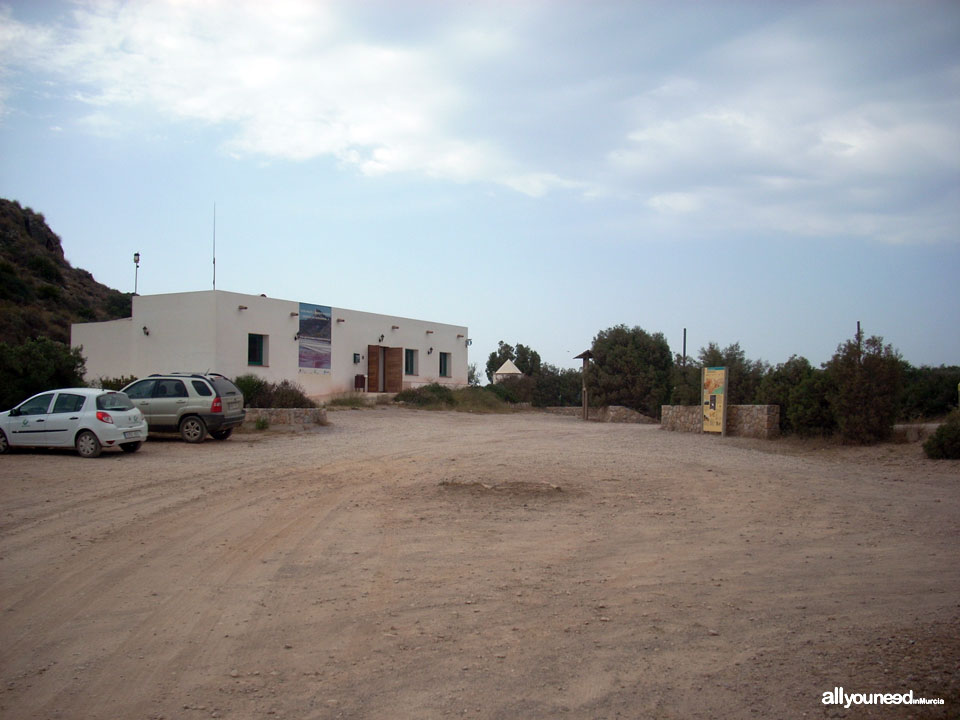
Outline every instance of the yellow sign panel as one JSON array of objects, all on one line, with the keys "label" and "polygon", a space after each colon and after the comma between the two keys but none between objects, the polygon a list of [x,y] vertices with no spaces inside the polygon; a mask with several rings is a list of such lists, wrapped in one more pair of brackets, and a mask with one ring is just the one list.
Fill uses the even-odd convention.
[{"label": "yellow sign panel", "polygon": [[704,432],[712,432],[725,433],[725,396],[727,376],[727,371],[725,367],[707,367],[702,370],[702,397],[703,423],[702,427]]}]

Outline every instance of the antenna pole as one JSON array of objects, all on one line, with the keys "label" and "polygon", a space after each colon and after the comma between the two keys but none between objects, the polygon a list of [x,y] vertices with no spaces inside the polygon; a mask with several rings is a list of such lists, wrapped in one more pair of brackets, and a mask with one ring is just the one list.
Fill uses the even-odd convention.
[{"label": "antenna pole", "polygon": [[213,212],[213,290],[217,289],[216,288],[216,203],[214,203]]}]

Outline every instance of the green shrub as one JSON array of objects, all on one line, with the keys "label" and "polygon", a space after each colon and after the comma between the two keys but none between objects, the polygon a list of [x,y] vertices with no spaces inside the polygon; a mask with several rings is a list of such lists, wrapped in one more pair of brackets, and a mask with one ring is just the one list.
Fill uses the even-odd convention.
[{"label": "green shrub", "polygon": [[308,408],[317,407],[314,402],[307,398],[301,386],[285,379],[279,383],[273,383],[253,374],[246,374],[236,377],[233,381],[244,395],[245,406],[252,408]]},{"label": "green shrub", "polygon": [[448,407],[454,405],[453,390],[437,383],[427,385],[402,391],[393,398],[395,402],[408,404],[423,407]]},{"label": "green shrub", "polygon": [[270,407],[277,408],[309,408],[316,407],[316,404],[307,397],[302,387],[298,384],[287,380],[284,380],[279,383],[273,385],[272,390]]},{"label": "green shrub", "polygon": [[[815,370],[806,358],[793,355],[786,361],[769,370],[760,381],[757,392],[757,403],[768,405],[778,405],[780,409],[780,429],[783,434],[797,433],[804,434],[821,433],[823,429],[814,423],[826,424],[827,429],[832,431],[833,423],[827,398],[821,393],[814,405],[812,393],[816,385],[808,385],[803,392],[798,390],[803,382],[819,371]],[[806,405],[791,414],[791,399],[796,392]],[[794,427],[792,420],[793,415],[798,415],[798,420],[805,426],[802,430]],[[823,415],[821,419],[816,418],[818,414]]]},{"label": "green shrub", "polygon": [[835,388],[830,378],[825,371],[811,368],[810,374],[805,377],[789,393],[786,406],[787,410],[786,424],[790,431],[802,436],[827,436],[834,432],[836,424],[830,401],[831,395],[835,393]]},{"label": "green shrub", "polygon": [[453,394],[456,410],[465,412],[488,413],[495,412],[499,413],[510,412],[514,409],[508,405],[492,393],[480,387],[468,387],[455,390]]},{"label": "green shrub", "polygon": [[265,417],[258,417],[255,423],[255,429],[259,431],[263,431],[269,429],[269,420]]},{"label": "green shrub", "polygon": [[928,459],[960,459],[960,410],[954,410],[948,417],[945,423],[940,426],[931,437],[926,440],[923,447]]},{"label": "green shrub", "polygon": [[82,348],[73,348],[45,337],[30,339],[18,345],[0,344],[0,409],[8,409],[37,393],[58,388],[84,386],[85,360],[81,354]]},{"label": "green shrub", "polygon": [[265,380],[254,374],[244,374],[233,379],[234,384],[239,388],[243,395],[246,407],[261,407],[257,402],[264,394],[269,383]]},{"label": "green shrub", "polygon": [[902,385],[902,366],[900,356],[888,345],[884,345],[881,337],[872,336],[864,341],[862,332],[858,331],[854,338],[839,346],[837,352],[827,366],[827,370],[836,386],[836,392],[830,400],[842,442],[852,444],[866,444],[890,439],[899,408],[898,403]]},{"label": "green shrub", "polygon": [[110,318],[126,318],[132,316],[132,294],[122,293],[118,291],[111,291],[106,300],[106,310]]},{"label": "green shrub", "polygon": [[107,378],[103,377],[99,378],[95,381],[94,385],[106,390],[120,390],[124,387],[137,380],[137,377],[132,375],[113,378]]}]

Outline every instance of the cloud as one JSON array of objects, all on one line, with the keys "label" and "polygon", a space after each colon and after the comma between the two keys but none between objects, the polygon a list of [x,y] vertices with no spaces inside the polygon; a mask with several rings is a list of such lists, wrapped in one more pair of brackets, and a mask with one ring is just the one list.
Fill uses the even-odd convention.
[{"label": "cloud", "polygon": [[[534,198],[566,192],[598,204],[630,201],[692,233],[759,232],[957,241],[960,152],[960,62],[955,41],[960,15],[955,4],[815,3],[709,5],[680,3],[669,12],[644,3],[525,2],[435,3],[342,2],[226,0],[101,0],[79,5],[61,22],[19,23],[10,9],[0,9],[0,111],[16,99],[16,80],[25,72],[54,80],[51,91],[82,105],[83,127],[99,133],[155,133],[145,121],[216,129],[224,153],[272,161],[304,162],[329,156],[351,171],[370,177],[400,174],[446,182],[494,184]],[[55,123],[69,129],[78,125],[58,116]]]},{"label": "cloud", "polygon": [[532,173],[520,166],[491,139],[457,132],[456,122],[467,106],[459,84],[449,71],[452,48],[466,60],[495,56],[511,45],[508,31],[455,26],[426,43],[411,45],[365,37],[341,5],[285,0],[273,2],[105,2],[77,7],[69,25],[44,27],[42,31],[11,21],[3,46],[24,42],[27,48],[14,62],[53,72],[78,88],[73,99],[95,108],[82,122],[99,132],[116,130],[109,115],[144,107],[169,120],[193,122],[229,129],[223,147],[230,154],[296,161],[331,156],[365,174],[412,173],[459,182],[488,181],[537,197],[549,189],[576,185],[549,173]]}]

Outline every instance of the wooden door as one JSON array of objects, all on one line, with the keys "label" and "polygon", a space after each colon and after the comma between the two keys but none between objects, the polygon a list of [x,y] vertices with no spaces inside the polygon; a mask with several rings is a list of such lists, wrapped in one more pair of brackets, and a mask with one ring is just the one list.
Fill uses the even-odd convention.
[{"label": "wooden door", "polygon": [[402,391],[403,367],[403,348],[398,347],[396,348],[387,348],[385,362],[385,392],[398,393]]},{"label": "wooden door", "polygon": [[380,391],[379,380],[380,371],[379,367],[380,353],[380,346],[369,345],[367,353],[368,365],[367,383],[366,387],[368,392],[376,392]]}]

